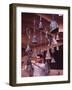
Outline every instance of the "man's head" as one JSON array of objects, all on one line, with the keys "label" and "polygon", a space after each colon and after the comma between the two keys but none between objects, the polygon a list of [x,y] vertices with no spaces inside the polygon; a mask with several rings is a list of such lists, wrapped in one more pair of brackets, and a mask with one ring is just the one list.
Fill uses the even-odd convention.
[{"label": "man's head", "polygon": [[36,62],[41,63],[45,60],[44,59],[43,55],[39,54],[38,56],[37,54],[36,61]]}]

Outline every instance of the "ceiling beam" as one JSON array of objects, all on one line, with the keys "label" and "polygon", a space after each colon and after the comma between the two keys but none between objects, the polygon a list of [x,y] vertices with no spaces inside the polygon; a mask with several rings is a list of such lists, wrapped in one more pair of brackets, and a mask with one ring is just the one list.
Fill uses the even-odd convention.
[{"label": "ceiling beam", "polygon": [[51,21],[50,17],[45,15],[40,14],[36,14],[39,16],[49,22]]}]

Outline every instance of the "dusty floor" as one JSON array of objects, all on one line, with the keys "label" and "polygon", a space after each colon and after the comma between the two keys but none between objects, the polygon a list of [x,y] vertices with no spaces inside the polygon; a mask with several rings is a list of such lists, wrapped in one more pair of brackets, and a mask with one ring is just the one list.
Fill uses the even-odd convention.
[{"label": "dusty floor", "polygon": [[[51,69],[48,74],[48,76],[52,76],[59,75],[63,75],[63,70],[61,70]],[[27,71],[23,70],[22,69],[21,76],[24,77],[29,77],[29,75]]]}]

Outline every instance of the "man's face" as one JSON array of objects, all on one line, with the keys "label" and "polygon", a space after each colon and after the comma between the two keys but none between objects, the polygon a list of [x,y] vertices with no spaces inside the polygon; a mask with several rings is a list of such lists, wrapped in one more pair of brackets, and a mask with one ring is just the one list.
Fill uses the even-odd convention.
[{"label": "man's face", "polygon": [[41,59],[38,55],[36,61],[39,62],[41,61]]},{"label": "man's face", "polygon": [[37,57],[37,61],[38,63],[42,63],[43,59],[44,58],[40,58],[38,55]]}]

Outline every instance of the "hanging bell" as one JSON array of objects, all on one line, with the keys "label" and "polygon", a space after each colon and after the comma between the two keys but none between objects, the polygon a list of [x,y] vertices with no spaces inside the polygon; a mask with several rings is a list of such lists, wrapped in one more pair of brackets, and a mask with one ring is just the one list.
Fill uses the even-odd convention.
[{"label": "hanging bell", "polygon": [[56,62],[54,58],[52,57],[51,63],[55,63]]},{"label": "hanging bell", "polygon": [[51,53],[54,53],[55,51],[53,47],[51,49]]},{"label": "hanging bell", "polygon": [[41,48],[40,53],[43,57],[43,50]]},{"label": "hanging bell", "polygon": [[39,28],[39,30],[42,30],[43,29],[42,18],[40,16]]},{"label": "hanging bell", "polygon": [[56,40],[59,40],[59,35],[57,33],[56,38]]},{"label": "hanging bell", "polygon": [[37,38],[36,35],[33,35],[32,42],[34,44],[38,43],[37,42]]},{"label": "hanging bell", "polygon": [[57,42],[54,36],[52,39],[52,44],[57,44]]},{"label": "hanging bell", "polygon": [[45,34],[47,34],[45,36],[47,40],[48,38],[48,32],[46,30]]},{"label": "hanging bell", "polygon": [[57,52],[59,50],[59,46],[57,46],[56,48]]},{"label": "hanging bell", "polygon": [[52,21],[51,19],[50,27],[52,33],[57,27],[58,29],[58,25],[57,22],[53,19]]},{"label": "hanging bell", "polygon": [[27,45],[26,52],[30,51],[31,49],[28,43]]},{"label": "hanging bell", "polygon": [[51,59],[51,56],[49,50],[48,48],[45,59]]},{"label": "hanging bell", "polygon": [[48,47],[50,44],[50,39],[48,37],[47,42],[48,40]]}]

